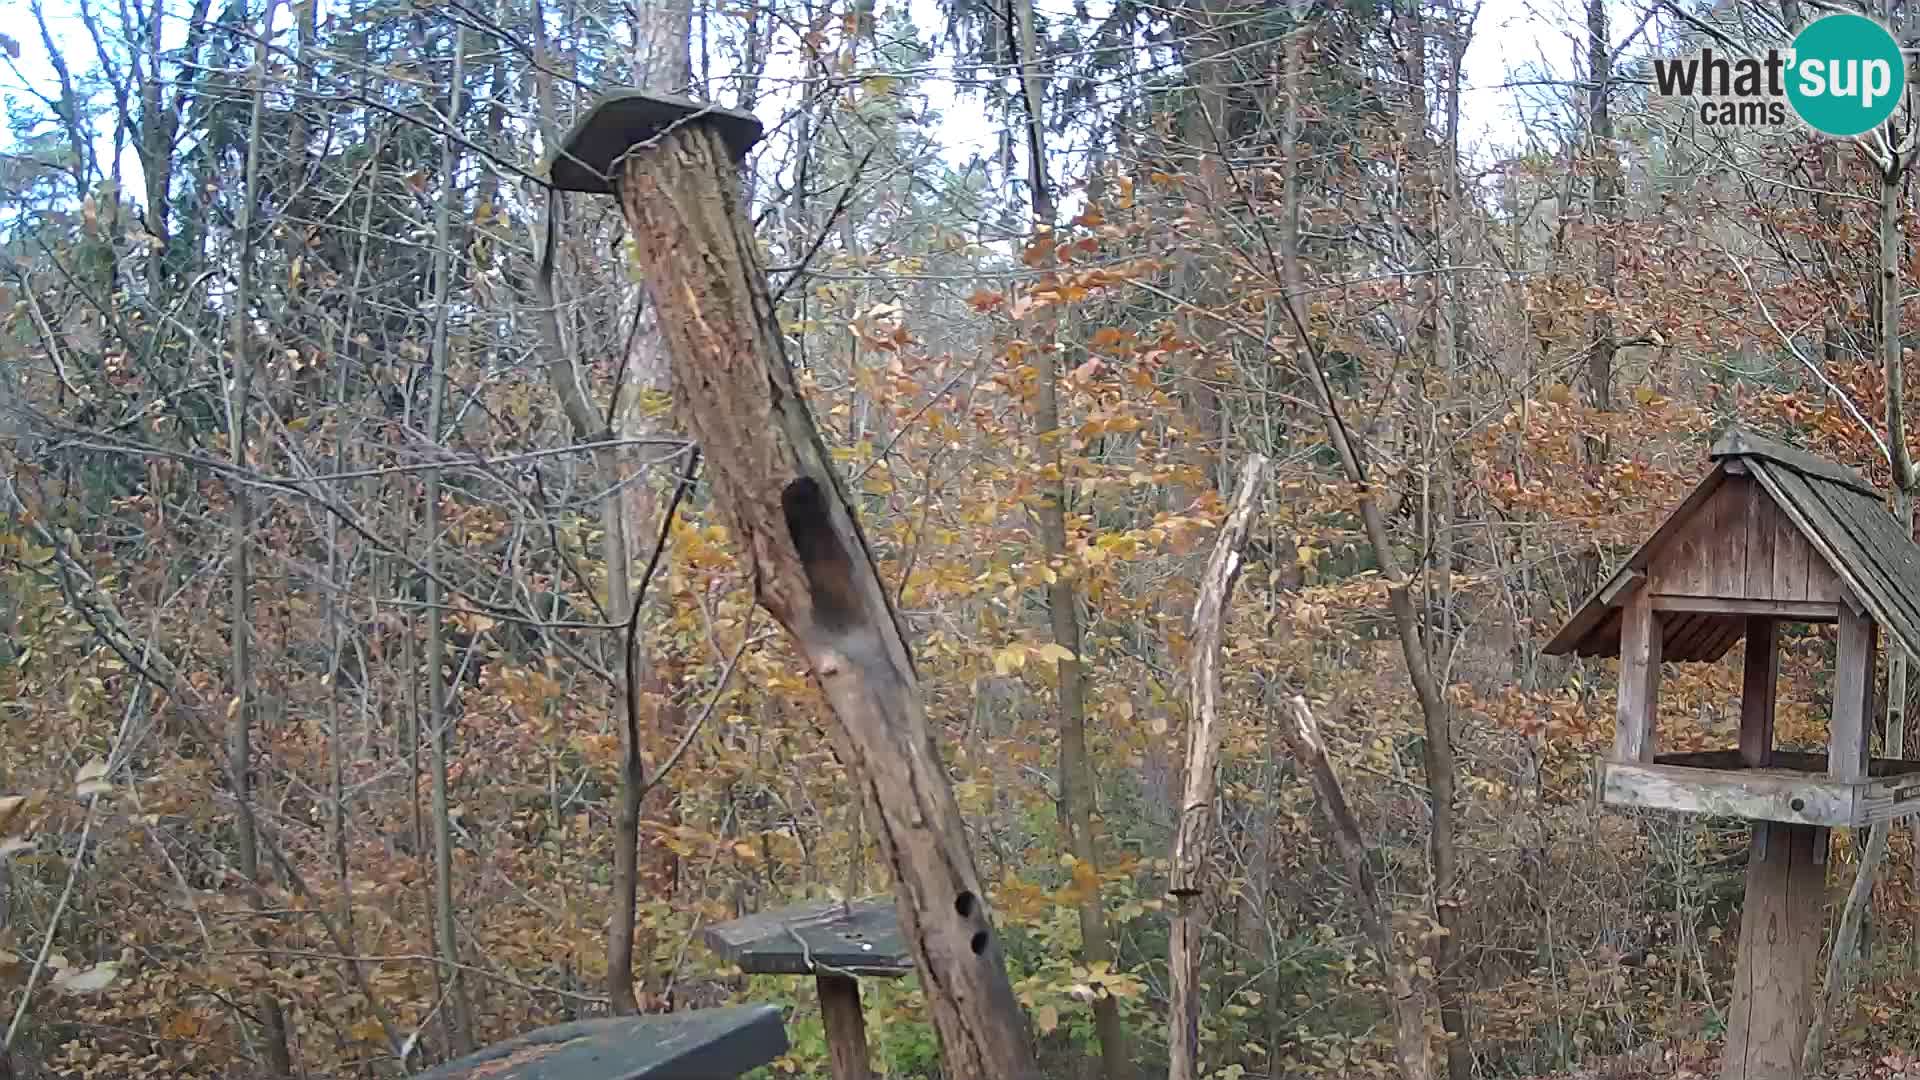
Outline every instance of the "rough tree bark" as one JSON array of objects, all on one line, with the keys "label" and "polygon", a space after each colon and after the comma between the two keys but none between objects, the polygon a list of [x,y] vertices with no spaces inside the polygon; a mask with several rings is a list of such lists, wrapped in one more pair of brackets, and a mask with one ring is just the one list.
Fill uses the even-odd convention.
[{"label": "rough tree bark", "polygon": [[1205,855],[1210,839],[1215,770],[1222,732],[1217,706],[1220,687],[1218,663],[1226,614],[1237,582],[1259,492],[1270,462],[1256,453],[1243,466],[1236,493],[1203,577],[1191,622],[1188,682],[1189,712],[1184,789],[1172,854],[1172,871],[1169,891],[1176,903],[1170,933],[1169,1080],[1198,1080],[1201,1071],[1199,1029],[1200,1007],[1199,965],[1204,927],[1201,906]]},{"label": "rough tree bark", "polygon": [[829,730],[835,750],[872,811],[882,852],[893,869],[901,928],[911,947],[945,1056],[945,1074],[958,1080],[1039,1080],[1024,1019],[1011,989],[957,803],[926,718],[906,639],[842,483],[795,382],[753,237],[741,208],[737,168],[716,125],[689,122],[628,153],[618,189],[642,275],[673,359],[675,414],[702,448],[717,501],[755,580],[757,601],[792,635],[833,711]]}]

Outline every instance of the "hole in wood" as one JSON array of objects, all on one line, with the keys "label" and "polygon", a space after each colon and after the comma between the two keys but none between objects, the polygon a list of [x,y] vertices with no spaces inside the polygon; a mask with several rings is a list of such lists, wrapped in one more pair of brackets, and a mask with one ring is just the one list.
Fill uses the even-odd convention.
[{"label": "hole in wood", "polygon": [[983,955],[987,948],[989,937],[985,930],[975,932],[970,941],[971,951],[976,955]]},{"label": "hole in wood", "polygon": [[970,918],[973,913],[975,899],[971,891],[963,891],[956,896],[955,909],[958,915],[963,918]]},{"label": "hole in wood", "polygon": [[1792,810],[1796,812],[1802,812],[1805,808],[1805,800],[1797,797],[1790,800],[1789,804]]}]

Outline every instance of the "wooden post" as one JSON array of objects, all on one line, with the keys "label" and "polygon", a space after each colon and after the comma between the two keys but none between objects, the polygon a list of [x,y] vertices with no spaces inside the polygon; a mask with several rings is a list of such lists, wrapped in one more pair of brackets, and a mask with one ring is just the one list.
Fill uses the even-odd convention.
[{"label": "wooden post", "polygon": [[822,972],[816,975],[816,985],[821,1008],[833,1080],[871,1080],[869,1054],[858,982],[855,978],[842,974]]},{"label": "wooden post", "polygon": [[1771,617],[1755,616],[1747,618],[1739,748],[1742,761],[1748,768],[1761,768],[1769,765],[1773,749],[1778,671],[1777,621]]},{"label": "wooden post", "polygon": [[836,469],[794,379],[756,243],[741,205],[738,161],[758,122],[683,99],[627,92],[607,98],[577,125],[553,171],[559,184],[562,161],[577,161],[614,180],[640,274],[672,358],[675,413],[704,453],[715,498],[756,587],[756,599],[792,636],[831,706],[829,737],[851,783],[872,809],[879,845],[894,874],[899,925],[913,954],[943,1051],[945,1075],[956,1080],[1038,1080],[1024,1014],[1013,994],[957,802],[927,719],[905,633]]},{"label": "wooden post", "polygon": [[1827,827],[1757,820],[1753,829],[1732,1002],[1729,1008],[1721,1080],[1802,1080],[1801,1056],[1812,1019],[1814,981],[1823,928],[1826,853],[1829,836]]},{"label": "wooden post", "polygon": [[1221,637],[1269,460],[1255,453],[1244,463],[1234,498],[1201,581],[1190,626],[1188,685],[1189,699],[1186,768],[1180,812],[1172,852],[1169,892],[1175,899],[1168,944],[1169,1015],[1168,1080],[1197,1080],[1200,1073],[1200,960],[1205,931],[1201,901],[1218,754],[1224,728],[1219,713]]},{"label": "wooden post", "polygon": [[1869,716],[1877,626],[1868,615],[1855,613],[1851,606],[1843,604],[1840,611],[1835,675],[1833,685],[1828,772],[1833,779],[1857,783],[1867,777],[1870,728]]},{"label": "wooden post", "polygon": [[1614,760],[1630,763],[1649,763],[1654,756],[1656,741],[1655,725],[1663,643],[1660,617],[1653,611],[1649,590],[1643,585],[1631,593],[1622,609],[1621,655]]}]

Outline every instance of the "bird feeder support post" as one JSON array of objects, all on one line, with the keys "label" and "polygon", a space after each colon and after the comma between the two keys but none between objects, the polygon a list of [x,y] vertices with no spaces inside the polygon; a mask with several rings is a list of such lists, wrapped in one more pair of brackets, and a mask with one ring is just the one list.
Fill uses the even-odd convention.
[{"label": "bird feeder support post", "polygon": [[[755,587],[756,599],[790,634],[830,706],[829,738],[855,792],[872,809],[880,850],[894,873],[899,925],[927,991],[929,1009],[951,1080],[1039,1080],[1023,1010],[1014,996],[952,785],[934,740],[904,632],[831,456],[796,385],[758,247],[742,207],[739,162],[760,132],[755,118],[684,99],[629,92],[608,96],[575,127],[553,169],[556,187],[618,194],[634,256],[629,265],[641,278],[671,358],[675,415],[703,452],[714,498]],[[845,987],[823,986],[824,996],[846,1000]]]}]

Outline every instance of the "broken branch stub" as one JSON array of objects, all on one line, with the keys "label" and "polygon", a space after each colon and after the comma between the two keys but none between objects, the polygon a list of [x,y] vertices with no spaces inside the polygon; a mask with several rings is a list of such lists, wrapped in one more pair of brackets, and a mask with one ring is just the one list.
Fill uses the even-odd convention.
[{"label": "broken branch stub", "polygon": [[757,600],[793,635],[832,707],[832,744],[880,826],[880,844],[896,878],[899,918],[926,991],[949,1077],[995,1080],[1038,1078],[1024,1018],[1011,988],[948,776],[930,731],[904,634],[835,469],[791,372],[755,242],[739,206],[738,156],[721,126],[699,118],[632,138],[646,144],[624,154],[618,189],[636,260],[672,358],[675,412],[704,453],[718,503],[754,576]]}]

